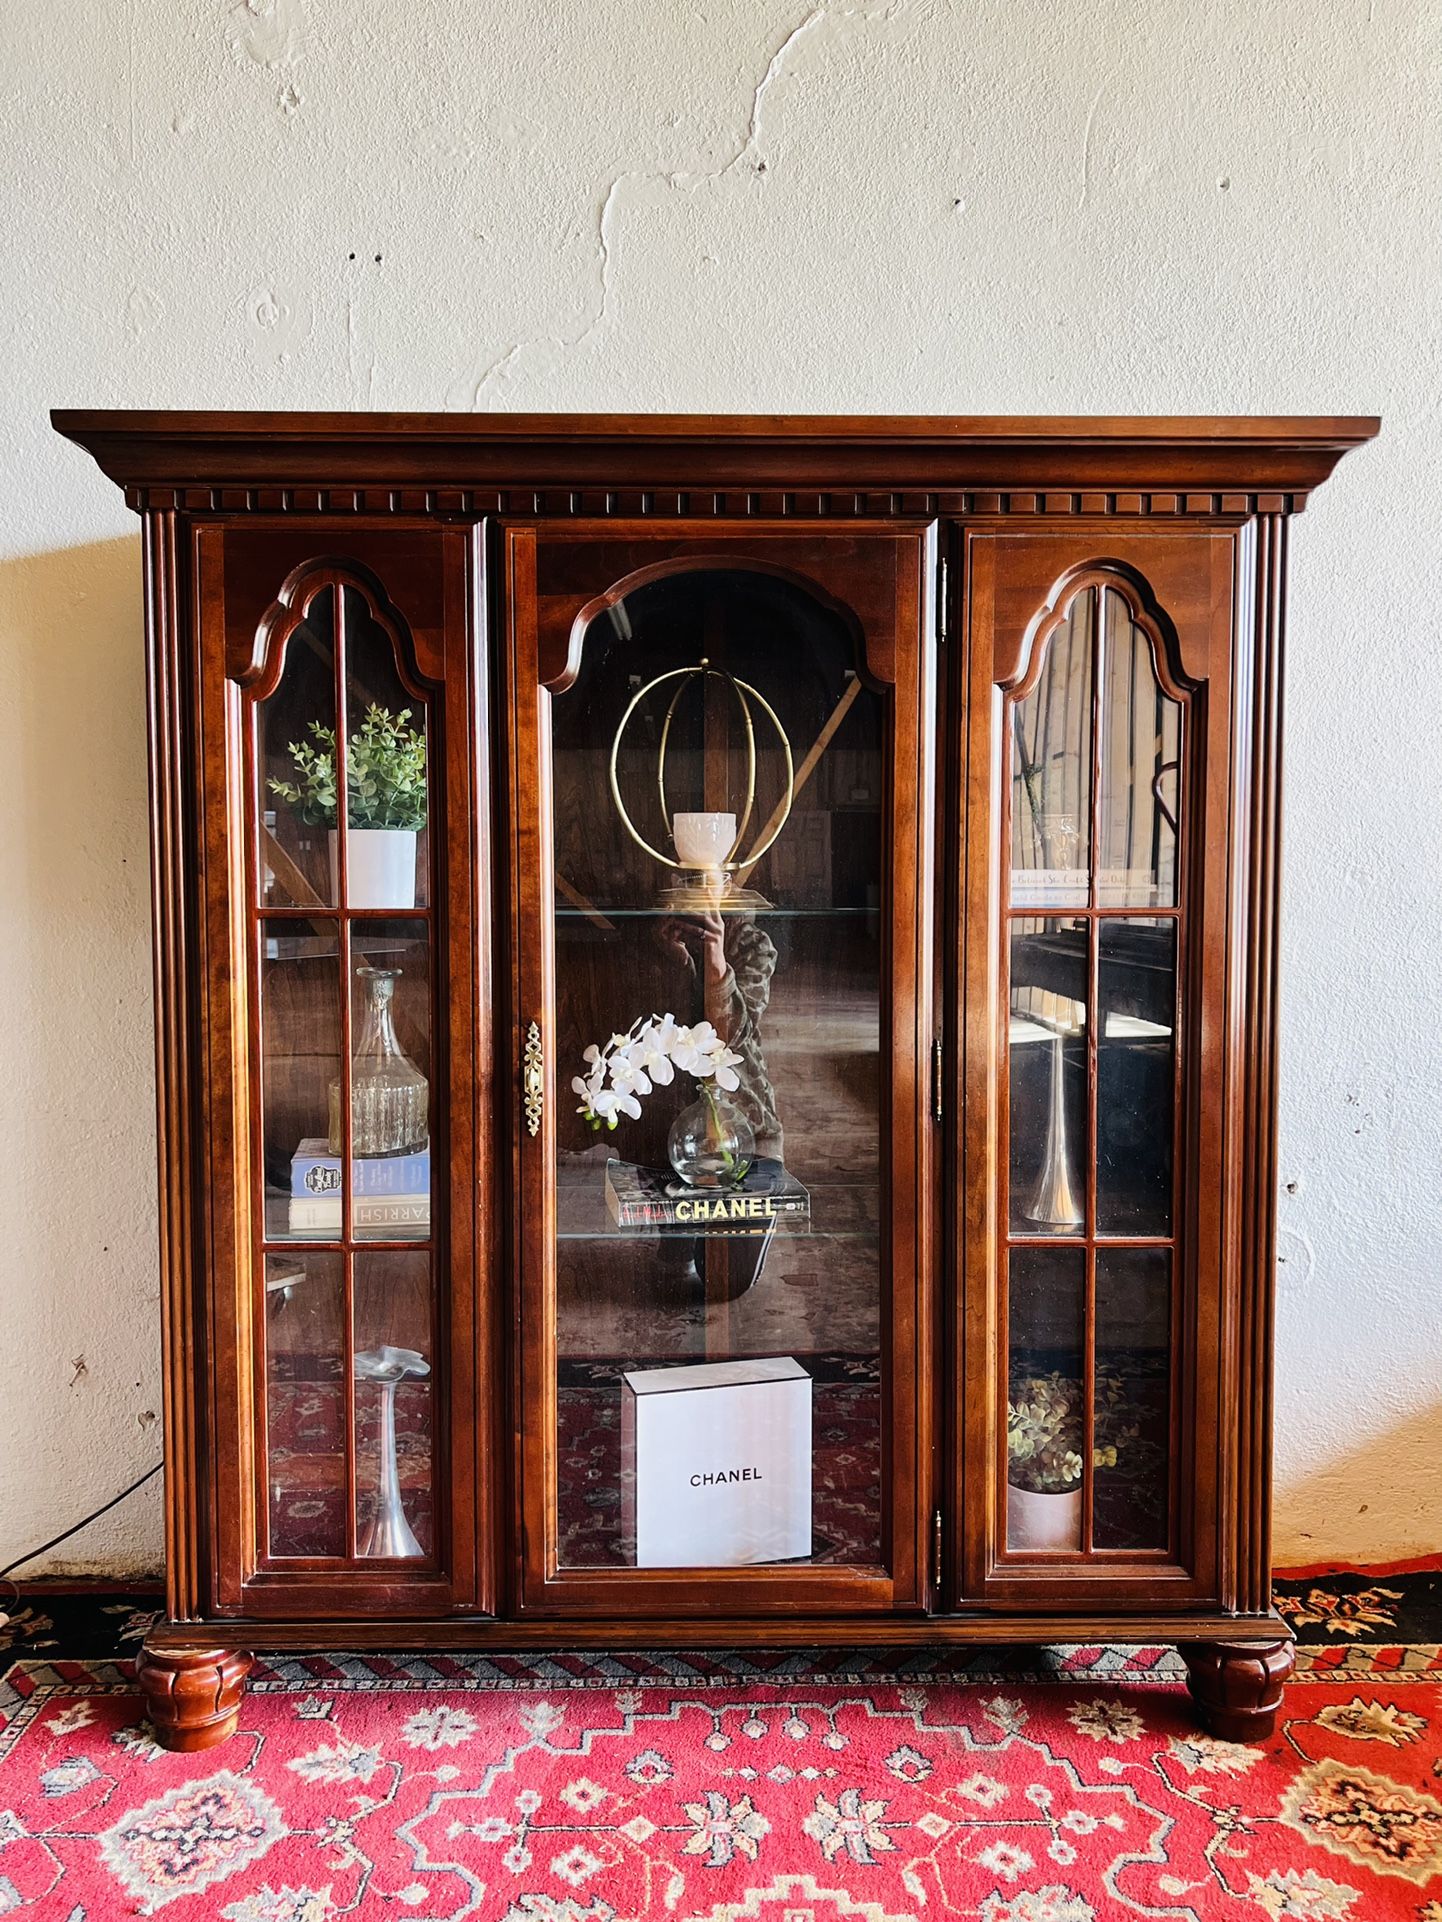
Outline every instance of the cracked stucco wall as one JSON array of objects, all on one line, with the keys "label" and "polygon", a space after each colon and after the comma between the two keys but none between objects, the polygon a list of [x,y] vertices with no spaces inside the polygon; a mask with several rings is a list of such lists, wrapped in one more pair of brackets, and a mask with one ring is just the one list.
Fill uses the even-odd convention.
[{"label": "cracked stucco wall", "polygon": [[[1295,529],[1288,747],[1277,1536],[1285,1560],[1442,1548],[1442,1275],[1438,770],[1442,534],[1442,13],[1409,0],[1155,0],[981,0],[799,5],[623,0],[519,8],[452,0],[367,9],[327,0],[12,0],[0,24],[11,105],[0,128],[5,233],[0,748],[0,1137],[0,1564],[110,1494],[155,1458],[158,1405],[138,539],[116,493],[44,421],[51,403],[269,407],[1015,411],[1382,411],[1384,440],[1346,462]],[[100,1570],[154,1566],[161,1532],[154,1484],[48,1563]]]}]

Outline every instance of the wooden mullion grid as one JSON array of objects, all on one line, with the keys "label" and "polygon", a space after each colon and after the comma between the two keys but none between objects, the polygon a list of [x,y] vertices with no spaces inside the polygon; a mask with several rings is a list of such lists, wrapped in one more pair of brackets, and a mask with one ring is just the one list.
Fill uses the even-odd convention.
[{"label": "wooden mullion grid", "polygon": [[[336,899],[333,904],[264,904],[257,902],[258,859],[250,879],[253,962],[258,989],[264,993],[264,946],[268,924],[309,926],[336,935],[340,1001],[342,1214],[341,1235],[325,1239],[289,1239],[266,1234],[264,1176],[258,1172],[253,1206],[258,1228],[254,1243],[262,1268],[269,1257],[295,1259],[303,1255],[339,1255],[342,1267],[346,1546],[342,1555],[293,1556],[273,1554],[270,1543],[268,1395],[261,1395],[260,1412],[266,1498],[260,1510],[265,1567],[299,1573],[371,1565],[358,1554],[357,1497],[357,1429],[355,1383],[355,1259],[365,1253],[422,1253],[431,1272],[430,1305],[431,1353],[437,1357],[436,1236],[411,1239],[357,1237],[353,1217],[353,1101],[352,926],[403,921],[424,926],[428,959],[427,983],[432,1017],[437,1006],[440,963],[437,940],[438,916],[427,886],[427,904],[404,910],[348,906],[348,714],[345,585],[338,580],[330,582],[336,722]],[[259,818],[259,770],[252,716],[250,757],[254,805]],[[424,1566],[433,1571],[434,1556]]]},{"label": "wooden mullion grid", "polygon": [[[1008,1359],[1011,1343],[1009,1288],[1010,1253],[1018,1248],[1077,1250],[1083,1257],[1082,1348],[1083,1462],[1081,1542],[1066,1559],[1132,1561],[1174,1552],[1175,1541],[1167,1551],[1097,1548],[1094,1539],[1095,1476],[1097,1275],[1098,1257],[1114,1249],[1162,1249],[1169,1256],[1169,1404],[1173,1429],[1179,1381],[1179,1216],[1182,1144],[1178,1136],[1183,1068],[1181,1040],[1183,873],[1182,834],[1178,834],[1176,906],[1106,906],[1099,901],[1102,851],[1102,764],[1105,588],[1096,585],[1087,590],[1092,598],[1092,673],[1088,808],[1087,905],[1068,907],[1055,903],[1015,906],[1009,898],[1002,914],[1005,929],[1019,921],[1071,921],[1085,926],[1087,943],[1087,1080],[1084,1215],[1081,1234],[1029,1233],[1011,1226],[1009,1195],[1004,1195],[1007,1259],[1001,1306]],[[1173,1029],[1173,1180],[1170,1234],[1100,1234],[1097,1221],[1100,941],[1103,921],[1128,920],[1175,923]],[[1175,1537],[1177,1452],[1173,1446],[1168,1489],[1168,1534]],[[1186,820],[1185,739],[1180,744],[1179,820]],[[1008,985],[1003,1014],[1009,1007],[1010,935],[1004,941],[1004,979]],[[1009,847],[1010,781],[1005,791],[1005,845]]]}]

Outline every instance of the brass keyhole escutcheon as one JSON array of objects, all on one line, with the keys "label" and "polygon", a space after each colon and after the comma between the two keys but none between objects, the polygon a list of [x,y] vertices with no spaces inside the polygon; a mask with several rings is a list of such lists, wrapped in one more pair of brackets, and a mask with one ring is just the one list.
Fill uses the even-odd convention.
[{"label": "brass keyhole escutcheon", "polygon": [[528,1028],[523,1053],[523,1107],[527,1129],[530,1136],[535,1137],[539,1130],[542,1116],[544,1089],[544,1067],[541,1034],[537,1023],[533,1019]]}]

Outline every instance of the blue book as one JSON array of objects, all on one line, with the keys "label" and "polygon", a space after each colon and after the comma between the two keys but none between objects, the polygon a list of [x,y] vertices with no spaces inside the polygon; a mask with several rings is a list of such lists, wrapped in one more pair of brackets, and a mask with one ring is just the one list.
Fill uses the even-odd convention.
[{"label": "blue book", "polygon": [[[430,1193],[430,1146],[416,1152],[397,1156],[355,1157],[352,1163],[352,1192],[355,1197],[412,1197]],[[332,1151],[326,1138],[314,1138],[301,1141],[292,1160],[292,1195],[294,1199],[340,1197],[343,1159]]]}]

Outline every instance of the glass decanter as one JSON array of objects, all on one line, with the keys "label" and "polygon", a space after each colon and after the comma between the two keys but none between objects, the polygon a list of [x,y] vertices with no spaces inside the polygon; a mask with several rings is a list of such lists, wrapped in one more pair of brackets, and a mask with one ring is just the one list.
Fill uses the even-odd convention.
[{"label": "glass decanter", "polygon": [[[351,1070],[351,1153],[356,1158],[406,1154],[424,1149],[428,1141],[429,1083],[402,1050],[395,1032],[392,1005],[395,984],[402,970],[361,965],[355,972],[364,989],[365,1003],[358,1042],[353,1051]],[[329,1086],[329,1132],[331,1153],[343,1153],[342,1082],[338,1077]]]}]

